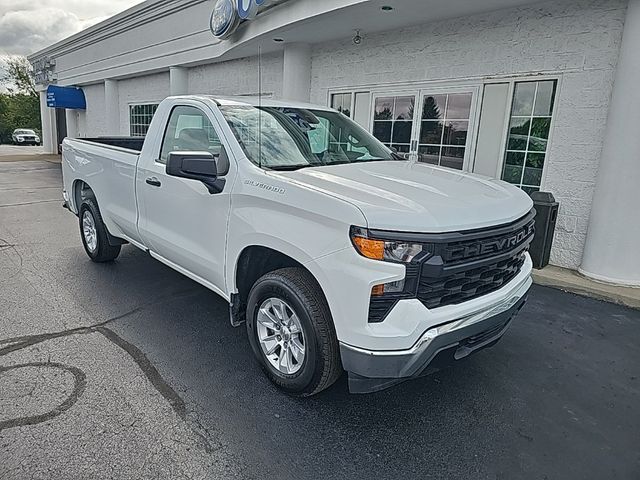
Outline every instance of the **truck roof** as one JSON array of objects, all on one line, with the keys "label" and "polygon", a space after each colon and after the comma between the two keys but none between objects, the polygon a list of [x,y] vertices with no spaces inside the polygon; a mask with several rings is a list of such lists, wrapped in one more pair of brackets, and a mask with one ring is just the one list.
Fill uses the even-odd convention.
[{"label": "truck roof", "polygon": [[192,94],[188,95],[169,97],[173,99],[202,99],[214,101],[219,105],[238,105],[272,107],[282,107],[319,110],[331,110],[330,108],[323,106],[291,100],[275,100],[271,98],[252,96],[223,96],[200,94]]}]

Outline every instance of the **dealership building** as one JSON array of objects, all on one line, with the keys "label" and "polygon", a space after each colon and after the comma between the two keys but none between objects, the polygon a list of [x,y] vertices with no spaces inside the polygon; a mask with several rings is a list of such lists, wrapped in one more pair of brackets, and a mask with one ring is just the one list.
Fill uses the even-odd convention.
[{"label": "dealership building", "polygon": [[195,93],[283,98],[332,106],[370,130],[378,139],[414,160],[501,178],[529,192],[540,190],[553,193],[560,206],[550,263],[579,271],[597,280],[640,287],[640,0],[279,0],[149,0],[30,56],[41,92],[44,146],[54,153],[62,138],[145,134],[159,102],[167,96]]}]

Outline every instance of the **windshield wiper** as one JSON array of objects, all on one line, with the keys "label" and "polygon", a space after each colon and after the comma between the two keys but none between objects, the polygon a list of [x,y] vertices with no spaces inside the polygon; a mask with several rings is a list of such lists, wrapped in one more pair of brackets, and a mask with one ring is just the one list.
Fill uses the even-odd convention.
[{"label": "windshield wiper", "polygon": [[265,169],[277,171],[293,171],[309,167],[321,166],[324,164],[294,164],[290,165],[266,166],[262,165]]}]

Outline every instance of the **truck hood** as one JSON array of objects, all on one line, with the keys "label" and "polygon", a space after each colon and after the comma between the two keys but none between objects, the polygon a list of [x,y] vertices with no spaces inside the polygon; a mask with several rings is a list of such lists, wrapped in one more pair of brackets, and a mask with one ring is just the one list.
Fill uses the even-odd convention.
[{"label": "truck hood", "polygon": [[518,188],[504,182],[490,178],[426,164],[403,161],[381,161],[306,168],[291,172],[277,172],[278,176],[344,200],[358,207],[363,213],[370,228],[388,230],[437,233],[472,229],[498,225],[516,220],[530,211],[533,205],[529,196]]}]

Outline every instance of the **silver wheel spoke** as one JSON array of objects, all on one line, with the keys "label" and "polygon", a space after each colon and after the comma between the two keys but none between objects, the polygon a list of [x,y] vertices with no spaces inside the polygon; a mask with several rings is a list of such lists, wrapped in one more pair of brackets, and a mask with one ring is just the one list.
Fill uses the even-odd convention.
[{"label": "silver wheel spoke", "polygon": [[278,365],[280,370],[285,373],[289,373],[289,366],[288,357],[287,353],[288,353],[286,348],[281,348],[278,360]]},{"label": "silver wheel spoke", "polygon": [[270,365],[283,374],[292,375],[299,371],[302,367],[306,353],[304,334],[300,321],[295,311],[283,300],[273,297],[264,301],[258,309],[256,320],[257,337],[263,354]]},{"label": "silver wheel spoke", "polygon": [[259,309],[258,320],[261,324],[268,328],[272,330],[277,330],[280,323],[269,311],[268,308],[263,307]]},{"label": "silver wheel spoke", "polygon": [[94,252],[97,248],[97,232],[95,222],[93,216],[88,210],[83,213],[82,220],[82,232],[86,245],[90,252]]},{"label": "silver wheel spoke", "polygon": [[301,362],[304,357],[304,348],[300,343],[298,339],[293,339],[290,343],[290,349],[294,359],[295,359],[297,363],[301,363]]},{"label": "silver wheel spoke", "polygon": [[[269,349],[265,351],[266,355],[270,355],[274,354],[280,344],[279,342],[275,341],[272,346],[268,348]],[[266,346],[266,341],[265,344]]]}]

